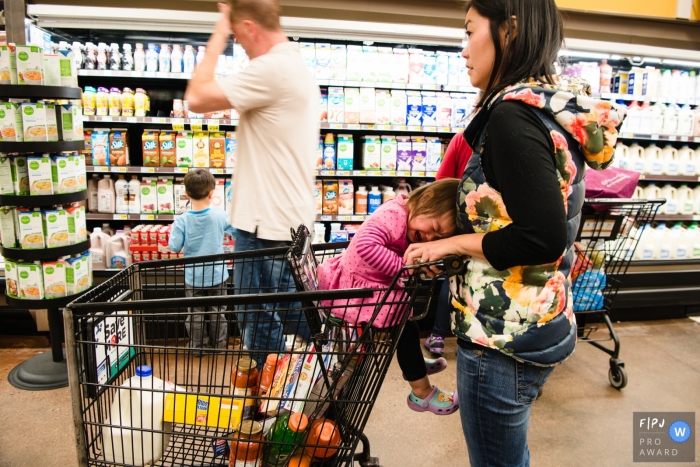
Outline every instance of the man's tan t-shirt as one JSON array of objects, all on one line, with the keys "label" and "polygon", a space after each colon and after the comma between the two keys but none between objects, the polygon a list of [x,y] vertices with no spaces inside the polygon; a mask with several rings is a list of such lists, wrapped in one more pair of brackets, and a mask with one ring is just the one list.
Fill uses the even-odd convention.
[{"label": "man's tan t-shirt", "polygon": [[217,82],[233,107],[241,114],[237,131],[238,144],[231,199],[231,223],[235,228],[249,232],[256,232],[259,239],[291,241],[290,228],[296,229],[302,222],[311,228],[315,218],[314,186],[315,154],[319,139],[320,127],[318,108],[320,90],[300,55],[298,43],[286,42],[275,46],[265,55],[253,59],[245,70]]}]

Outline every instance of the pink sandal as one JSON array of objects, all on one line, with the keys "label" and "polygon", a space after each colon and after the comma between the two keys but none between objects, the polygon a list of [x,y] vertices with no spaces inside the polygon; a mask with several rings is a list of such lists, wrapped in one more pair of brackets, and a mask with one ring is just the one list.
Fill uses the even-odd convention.
[{"label": "pink sandal", "polygon": [[435,385],[431,393],[424,399],[420,399],[411,392],[407,399],[408,406],[413,410],[419,412],[429,411],[437,415],[448,415],[454,413],[459,407],[458,395],[456,391],[453,393],[448,393],[441,390]]}]

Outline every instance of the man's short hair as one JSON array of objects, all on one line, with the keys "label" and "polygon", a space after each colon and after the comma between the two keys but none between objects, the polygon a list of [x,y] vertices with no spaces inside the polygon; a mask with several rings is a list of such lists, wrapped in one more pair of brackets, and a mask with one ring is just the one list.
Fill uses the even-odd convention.
[{"label": "man's short hair", "polygon": [[277,31],[281,29],[280,22],[280,6],[278,0],[228,0],[231,11],[231,23],[243,20],[251,20],[263,29],[270,31]]}]

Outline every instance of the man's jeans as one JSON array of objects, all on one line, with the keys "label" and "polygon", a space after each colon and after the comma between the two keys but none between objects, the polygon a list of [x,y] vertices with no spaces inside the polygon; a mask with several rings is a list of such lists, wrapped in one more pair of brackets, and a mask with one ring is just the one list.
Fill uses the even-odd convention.
[{"label": "man's jeans", "polygon": [[538,389],[544,385],[553,370],[553,367],[541,367],[519,362],[499,351],[470,343],[470,349],[459,347],[457,362],[457,385],[460,402],[459,412],[468,449],[471,467],[529,467],[530,455],[527,440],[531,405],[537,397]]},{"label": "man's jeans", "polygon": [[[272,302],[261,305],[252,305],[251,309],[260,311],[237,313],[238,323],[247,350],[264,350],[265,352],[257,353],[253,352],[252,357],[261,369],[267,353],[285,351],[285,333],[295,335],[308,342],[310,332],[303,312],[299,311],[300,303],[276,304]],[[289,292],[296,291],[288,262],[282,255],[273,259],[234,262],[234,286],[237,293],[247,294]],[[290,246],[291,242],[258,239],[256,234],[237,229],[235,233],[235,251],[237,252]],[[239,305],[236,310],[244,311],[247,306]],[[284,310],[274,310],[282,306]]]}]

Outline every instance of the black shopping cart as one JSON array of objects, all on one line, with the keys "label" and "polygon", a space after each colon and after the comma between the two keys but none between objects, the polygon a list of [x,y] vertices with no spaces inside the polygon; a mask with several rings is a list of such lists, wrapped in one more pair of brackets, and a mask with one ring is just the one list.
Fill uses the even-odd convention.
[{"label": "black shopping cart", "polygon": [[[577,240],[575,244],[576,255],[571,272],[573,283],[574,310],[577,316],[579,341],[587,342],[610,355],[609,382],[615,389],[623,389],[627,384],[627,376],[623,361],[619,358],[620,342],[610,319],[611,308],[634,254],[645,226],[653,221],[659,207],[666,200],[622,199],[587,199],[584,204]],[[609,332],[609,337],[597,338],[591,335],[599,328],[594,324],[586,324],[587,315],[601,316]],[[614,345],[612,349],[601,343],[611,340]]]},{"label": "black shopping cart", "polygon": [[[315,466],[355,465],[377,466],[377,460],[369,456],[369,444],[363,431],[395,350],[396,344],[414,302],[420,297],[429,297],[436,281],[406,280],[399,275],[371,306],[392,308],[397,320],[385,329],[353,325],[331,315],[330,310],[350,306],[349,301],[373,297],[377,290],[308,291],[304,281],[314,280],[316,261],[340,253],[348,244],[309,245],[308,234],[301,230],[292,249],[282,248],[134,264],[69,305],[65,311],[66,346],[79,466],[222,466],[226,465],[267,466],[301,465],[308,459]],[[184,325],[203,318],[211,338],[226,321],[229,338],[226,346],[201,347],[189,340]],[[210,278],[231,276],[225,283],[226,295],[201,296],[185,289],[184,278],[193,271]],[[294,277],[281,266],[291,262],[293,271],[306,273]],[[275,279],[276,286],[260,286],[263,279]],[[282,334],[269,331],[275,326],[282,328]],[[361,440],[362,450],[356,453]]]}]

